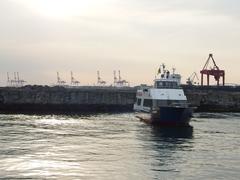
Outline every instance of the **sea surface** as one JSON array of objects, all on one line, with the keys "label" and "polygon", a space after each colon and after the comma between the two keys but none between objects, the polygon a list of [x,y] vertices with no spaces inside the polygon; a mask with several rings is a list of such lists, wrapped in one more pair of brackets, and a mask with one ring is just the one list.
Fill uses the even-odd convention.
[{"label": "sea surface", "polygon": [[136,117],[134,113],[124,113],[122,114],[102,114],[75,116],[49,115],[0,115],[0,179],[82,179],[105,180],[125,180],[178,179],[182,180],[193,179],[215,179],[240,180],[240,113],[203,113],[195,114],[191,122],[192,127],[182,128],[159,128],[151,126],[139,121]]}]

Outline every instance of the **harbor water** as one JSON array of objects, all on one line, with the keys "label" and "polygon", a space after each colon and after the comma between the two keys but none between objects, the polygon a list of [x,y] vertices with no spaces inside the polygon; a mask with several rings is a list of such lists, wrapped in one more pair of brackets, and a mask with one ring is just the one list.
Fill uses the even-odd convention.
[{"label": "harbor water", "polygon": [[145,180],[154,179],[235,179],[240,179],[240,113],[197,113],[190,123],[192,127],[180,128],[159,128],[148,125],[141,122],[136,118],[134,113],[124,113],[122,114],[101,114],[76,116],[48,115],[0,115],[0,179],[79,179],[110,180],[114,179],[121,180],[141,179]]}]

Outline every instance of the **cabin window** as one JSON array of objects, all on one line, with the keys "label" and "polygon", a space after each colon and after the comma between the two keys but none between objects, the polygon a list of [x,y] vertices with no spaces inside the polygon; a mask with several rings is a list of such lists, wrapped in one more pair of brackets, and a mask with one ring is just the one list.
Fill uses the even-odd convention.
[{"label": "cabin window", "polygon": [[137,99],[137,105],[140,106],[141,104],[141,99]]},{"label": "cabin window", "polygon": [[158,106],[162,106],[177,105],[186,105],[187,103],[187,101],[185,100],[156,100],[156,105]]},{"label": "cabin window", "polygon": [[161,82],[156,82],[156,87],[159,88],[176,88],[178,86],[177,83],[178,82],[164,81],[159,81]]},{"label": "cabin window", "polygon": [[143,103],[143,106],[148,107],[152,107],[152,100],[150,99],[145,99]]}]

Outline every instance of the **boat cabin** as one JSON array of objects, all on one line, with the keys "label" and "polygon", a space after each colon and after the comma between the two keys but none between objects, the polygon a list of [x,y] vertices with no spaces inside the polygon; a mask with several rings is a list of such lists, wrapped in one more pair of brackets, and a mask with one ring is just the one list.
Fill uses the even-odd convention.
[{"label": "boat cabin", "polygon": [[181,76],[178,74],[172,73],[174,74],[170,74],[170,73],[171,72],[163,70],[164,74],[159,74],[159,77],[155,78],[153,87],[143,87],[138,90],[136,96],[136,101],[134,105],[134,109],[136,110],[145,111],[147,112],[156,107],[186,107],[187,105],[187,100],[185,95],[184,92],[180,86]]}]

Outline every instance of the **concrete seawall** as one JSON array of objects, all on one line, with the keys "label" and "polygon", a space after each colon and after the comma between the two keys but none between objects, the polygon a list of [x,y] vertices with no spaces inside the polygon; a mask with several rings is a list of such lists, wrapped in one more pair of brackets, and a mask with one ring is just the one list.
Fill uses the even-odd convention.
[{"label": "concrete seawall", "polygon": [[225,87],[218,87],[214,86],[210,87],[204,86],[203,87],[199,86],[183,86],[186,95],[189,101],[192,105],[197,107],[196,111],[203,112],[240,112],[240,87],[231,87],[233,86]]},{"label": "concrete seawall", "polygon": [[110,112],[114,111],[119,112],[124,111],[128,111],[132,110],[136,90],[132,88],[126,88],[122,89],[112,88],[90,87],[70,88],[59,87],[37,86],[27,86],[20,88],[16,88],[10,87],[0,88],[0,112],[5,113],[9,113],[13,112],[20,113],[69,113],[94,112]]},{"label": "concrete seawall", "polygon": [[[72,113],[97,112],[113,112],[132,111],[133,105],[135,100],[136,88],[117,88],[87,87],[69,88],[59,87],[37,86],[26,86],[21,88],[5,87],[0,88],[0,113],[65,113],[63,114]],[[197,111],[220,112],[240,112],[240,88],[231,88],[199,87],[183,86],[185,92],[189,101],[192,105],[197,107]]]}]

